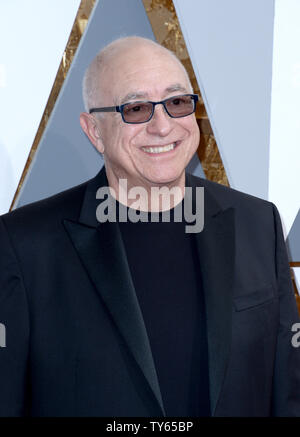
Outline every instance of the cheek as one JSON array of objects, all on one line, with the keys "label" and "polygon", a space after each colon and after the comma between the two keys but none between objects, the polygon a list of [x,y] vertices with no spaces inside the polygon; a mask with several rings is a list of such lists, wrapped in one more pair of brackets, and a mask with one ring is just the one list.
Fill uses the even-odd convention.
[{"label": "cheek", "polygon": [[186,122],[183,126],[183,127],[188,133],[189,137],[191,141],[191,147],[195,148],[196,149],[198,147],[200,139],[200,133],[198,125],[196,119],[191,119],[193,120],[186,120]]},{"label": "cheek", "polygon": [[143,126],[139,125],[129,124],[124,124],[124,125],[120,130],[119,140],[122,145],[123,149],[128,153],[134,153],[135,149],[140,146],[139,145],[145,143],[141,140],[143,140],[144,129]]},{"label": "cheek", "polygon": [[102,129],[102,139],[106,150],[106,154],[109,156],[116,155],[114,154],[119,153],[119,149],[120,149],[124,138],[123,127],[120,123],[120,121],[114,118],[108,123],[103,124]]},{"label": "cheek", "polygon": [[193,119],[191,121],[190,128],[194,135],[196,136],[200,136],[199,126],[198,125],[197,121],[195,117],[193,117]]},{"label": "cheek", "polygon": [[124,166],[128,166],[131,161],[136,159],[135,157],[140,143],[142,144],[139,139],[142,128],[139,126],[127,124],[120,122],[123,124],[116,123],[112,124],[109,130],[106,131],[106,143],[107,145],[106,150],[107,158],[112,162],[118,163]]},{"label": "cheek", "polygon": [[200,130],[196,121],[196,126],[194,130],[194,134],[196,139],[195,143],[196,142],[195,148],[196,146],[196,149],[199,145],[200,139]]}]

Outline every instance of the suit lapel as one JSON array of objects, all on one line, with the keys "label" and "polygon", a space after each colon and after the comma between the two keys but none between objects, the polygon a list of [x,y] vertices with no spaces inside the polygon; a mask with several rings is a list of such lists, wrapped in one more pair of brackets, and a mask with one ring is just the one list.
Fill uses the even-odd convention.
[{"label": "suit lapel", "polygon": [[[104,168],[93,180],[88,183],[78,222],[65,220],[64,225],[82,262],[89,276],[143,374],[154,395],[161,412],[165,415],[160,389],[147,333],[132,281],[124,247],[117,223],[104,223],[99,225],[96,218],[96,209],[99,203],[96,197],[96,192],[99,187],[108,185]],[[200,263],[205,301],[207,328],[209,364],[209,377],[211,412],[214,416],[229,358],[231,337],[232,297],[235,235],[234,228],[234,209],[229,209],[222,211],[212,194],[205,187],[205,218],[204,229],[201,233],[195,234]],[[199,181],[188,174],[186,186],[196,187]]]},{"label": "suit lapel", "polygon": [[231,335],[232,291],[234,248],[234,233],[233,224],[234,220],[233,209],[230,209],[221,214],[205,226],[205,230],[196,237],[198,240],[198,249],[205,300],[208,342],[209,366],[210,395],[211,401],[211,411],[213,416],[215,411],[217,402],[224,379],[226,368],[229,358]]},{"label": "suit lapel", "polygon": [[68,220],[64,220],[65,227],[82,262],[89,276],[127,345],[143,374],[154,395],[161,413],[165,415],[162,399],[149,341],[143,319],[134,288],[120,231],[117,223],[105,223],[99,224],[96,219],[96,209],[98,202],[95,196],[98,188],[105,185],[106,179],[104,169],[98,176],[88,184],[80,216],[79,223]]},{"label": "suit lapel", "polygon": [[[221,390],[230,354],[231,332],[232,302],[232,294],[234,274],[235,244],[234,208],[222,210],[209,190],[204,184],[205,209],[204,214],[204,227],[203,231],[195,235],[199,257],[206,312],[209,367],[209,379],[211,410],[211,415],[215,414],[217,403]],[[195,182],[193,177],[189,176],[187,179],[187,185],[195,186]]]}]

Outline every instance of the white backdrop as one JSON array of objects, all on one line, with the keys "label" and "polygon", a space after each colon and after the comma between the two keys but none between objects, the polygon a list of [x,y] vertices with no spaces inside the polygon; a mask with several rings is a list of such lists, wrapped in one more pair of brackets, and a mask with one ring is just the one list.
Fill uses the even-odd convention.
[{"label": "white backdrop", "polygon": [[[300,223],[294,222],[300,206],[300,112],[300,0],[188,0],[174,0],[175,6],[206,107],[230,183],[233,188],[273,201],[280,210],[286,238],[294,224],[291,260],[300,262]],[[300,268],[296,268],[295,273],[300,291]]]},{"label": "white backdrop", "polygon": [[287,233],[291,228],[300,207],[300,192],[299,188],[300,168],[300,23],[300,0],[276,0],[275,8],[273,72],[271,118],[269,199],[279,206]]},{"label": "white backdrop", "polygon": [[0,15],[1,19],[0,34],[0,214],[8,211],[22,173],[46,104],[81,0],[1,0],[0,5]]},{"label": "white backdrop", "polygon": [[[269,199],[279,207],[287,236],[294,224],[295,228],[293,235],[293,241],[289,241],[294,247],[293,261],[300,261],[300,222],[294,223],[300,207],[300,91],[300,0],[276,0],[275,7],[274,38],[273,72],[271,118],[269,192]],[[294,269],[298,289],[300,293],[300,266]]]}]

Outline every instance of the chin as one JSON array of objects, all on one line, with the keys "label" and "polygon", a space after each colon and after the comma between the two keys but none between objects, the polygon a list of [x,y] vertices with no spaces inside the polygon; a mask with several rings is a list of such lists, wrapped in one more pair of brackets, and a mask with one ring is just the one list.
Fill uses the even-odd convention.
[{"label": "chin", "polygon": [[157,173],[146,175],[147,180],[151,183],[155,185],[167,185],[172,183],[173,184],[180,181],[180,179],[184,170],[178,171],[171,170],[169,171],[162,171]]}]

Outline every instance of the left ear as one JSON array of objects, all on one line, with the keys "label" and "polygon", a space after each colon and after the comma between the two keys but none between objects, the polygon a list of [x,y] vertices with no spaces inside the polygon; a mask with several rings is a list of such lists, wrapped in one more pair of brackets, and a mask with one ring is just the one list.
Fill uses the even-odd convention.
[{"label": "left ear", "polygon": [[84,112],[80,114],[80,124],[83,130],[96,149],[101,153],[103,154],[104,152],[104,145],[101,139],[100,132],[97,122],[94,117],[90,114]]}]

